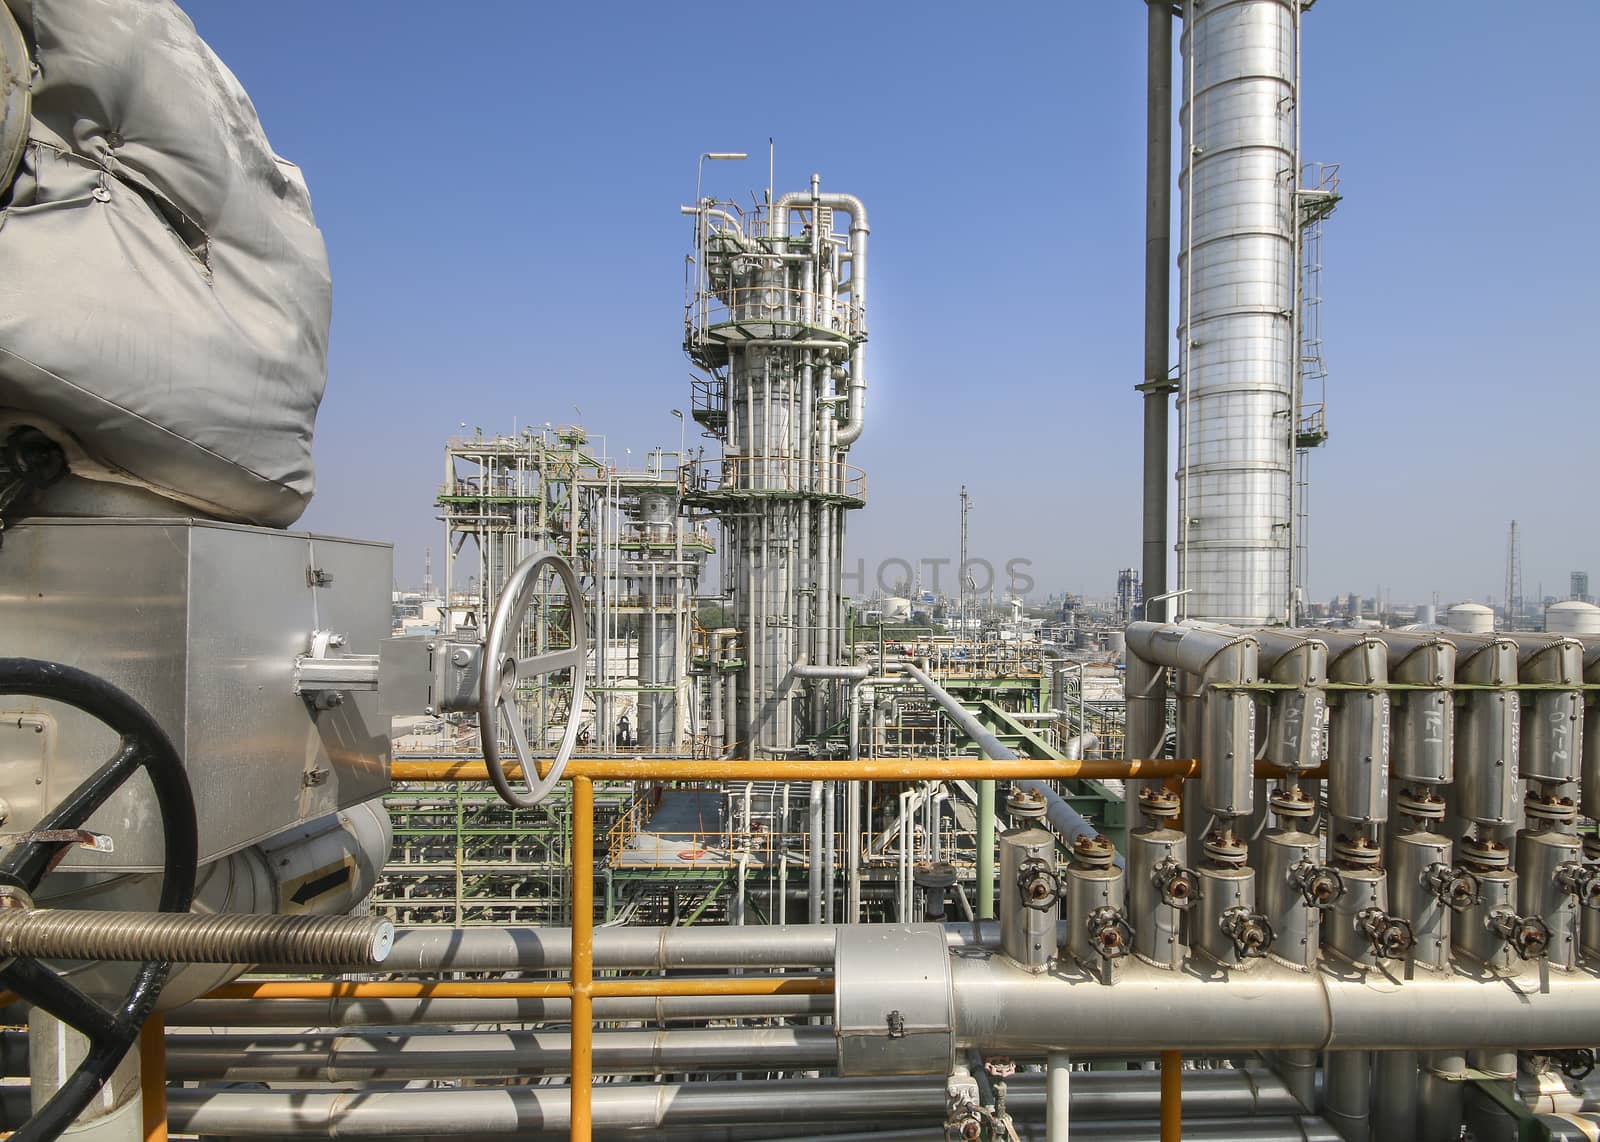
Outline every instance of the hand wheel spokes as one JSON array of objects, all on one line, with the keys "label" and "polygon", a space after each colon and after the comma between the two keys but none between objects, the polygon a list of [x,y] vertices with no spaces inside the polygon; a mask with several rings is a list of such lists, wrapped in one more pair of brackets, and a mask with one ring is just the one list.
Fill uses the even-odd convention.
[{"label": "hand wheel spokes", "polygon": [[[560,780],[578,739],[586,687],[585,668],[587,657],[586,616],[579,585],[571,566],[558,555],[548,554],[528,557],[511,573],[497,605],[481,659],[484,665],[480,683],[478,715],[481,741],[490,778],[504,800],[516,807],[529,808],[539,803]],[[547,771],[541,778],[525,728],[525,717],[518,698],[519,689],[529,682],[563,670],[571,673],[568,719],[560,746]],[[541,574],[547,570],[554,572],[565,592],[570,645],[523,656],[514,653],[517,637],[539,592]],[[522,767],[524,788],[513,788],[506,773],[507,763],[514,761]],[[502,747],[501,737],[509,739],[509,752]]]},{"label": "hand wheel spokes", "polygon": [[[118,752],[47,814],[0,858],[0,881],[32,893],[72,842],[58,835],[78,829],[135,773],[143,768],[152,784],[160,812],[164,847],[161,911],[186,912],[192,902],[198,856],[197,824],[192,794],[182,762],[167,735],[144,708],[122,691],[94,675],[60,664],[22,658],[0,658],[0,694],[45,698],[69,705],[101,721],[121,737]],[[35,960],[17,958],[0,969],[0,985],[83,1033],[89,1040],[88,1053],[45,1105],[11,1136],[16,1142],[46,1142],[59,1136],[88,1104],[133,1044],[156,1002],[171,968],[161,961],[141,964],[131,985],[114,1009],[104,1006]]]}]

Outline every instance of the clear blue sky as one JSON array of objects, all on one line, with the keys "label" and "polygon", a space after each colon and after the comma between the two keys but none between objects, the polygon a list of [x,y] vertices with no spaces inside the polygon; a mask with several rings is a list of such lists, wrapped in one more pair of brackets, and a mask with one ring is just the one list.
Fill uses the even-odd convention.
[{"label": "clear blue sky", "polygon": [[[1008,4],[860,3],[816,25],[785,9],[638,4],[188,1],[195,23],[252,94],[276,149],[303,166],[332,256],[335,296],[329,390],[316,435],[319,494],[303,523],[323,531],[393,539],[401,581],[420,582],[424,546],[442,546],[432,507],[445,438],[463,421],[489,431],[578,417],[607,438],[613,454],[676,442],[691,370],[680,352],[683,272],[698,153],[748,150],[750,162],[706,165],[707,190],[729,196],[766,183],[766,139],[777,138],[778,190],[802,188],[810,174],[867,200],[873,221],[870,418],[852,459],[869,471],[870,507],[851,518],[851,556],[923,558],[955,554],[960,484],[971,487],[973,554],[1033,560],[1040,589],[1110,593],[1117,566],[1138,564],[1145,6],[1133,0]],[[1314,458],[1311,597],[1384,586],[1396,599],[1501,595],[1507,521],[1522,522],[1525,590],[1564,594],[1569,569],[1600,570],[1596,498],[1596,212],[1600,4],[1323,0],[1305,19],[1305,158],[1341,162],[1345,200],[1325,231],[1330,444]]]}]

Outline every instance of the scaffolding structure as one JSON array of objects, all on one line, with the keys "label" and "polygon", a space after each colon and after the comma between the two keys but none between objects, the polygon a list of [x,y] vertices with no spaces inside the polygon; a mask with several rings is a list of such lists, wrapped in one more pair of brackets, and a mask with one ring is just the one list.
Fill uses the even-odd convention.
[{"label": "scaffolding structure", "polygon": [[[512,434],[451,439],[446,446],[445,478],[437,497],[446,534],[445,631],[482,628],[513,568],[531,553],[552,551],[567,558],[577,572],[593,622],[592,719],[584,740],[602,750],[632,748],[675,755],[701,731],[689,668],[696,590],[706,558],[714,550],[709,533],[684,517],[678,508],[681,453],[652,449],[641,470],[618,469],[582,426],[545,427]],[[567,714],[559,692],[537,706],[529,740],[544,742]],[[546,636],[543,623],[533,622],[527,636],[531,643]]]}]

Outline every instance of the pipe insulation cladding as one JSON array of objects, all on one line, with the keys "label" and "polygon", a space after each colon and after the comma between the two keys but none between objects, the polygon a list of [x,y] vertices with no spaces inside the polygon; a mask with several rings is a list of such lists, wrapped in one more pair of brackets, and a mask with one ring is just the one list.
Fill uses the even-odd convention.
[{"label": "pipe insulation cladding", "polygon": [[1290,622],[1295,395],[1297,92],[1297,0],[1185,0],[1184,9],[1180,192],[1179,321],[1180,358],[1177,582],[1191,592],[1181,600],[1187,617],[1248,626]]}]

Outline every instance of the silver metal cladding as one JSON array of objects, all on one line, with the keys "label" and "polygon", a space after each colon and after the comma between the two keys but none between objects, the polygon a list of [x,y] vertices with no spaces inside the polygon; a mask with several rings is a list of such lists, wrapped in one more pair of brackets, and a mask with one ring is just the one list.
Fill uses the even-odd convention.
[{"label": "silver metal cladding", "polygon": [[1290,616],[1296,352],[1294,347],[1296,187],[1296,14],[1294,0],[1190,0],[1184,4],[1180,195],[1182,230],[1178,263],[1180,311],[1178,582],[1193,591],[1181,601],[1188,616],[1251,626],[1287,622]]}]

